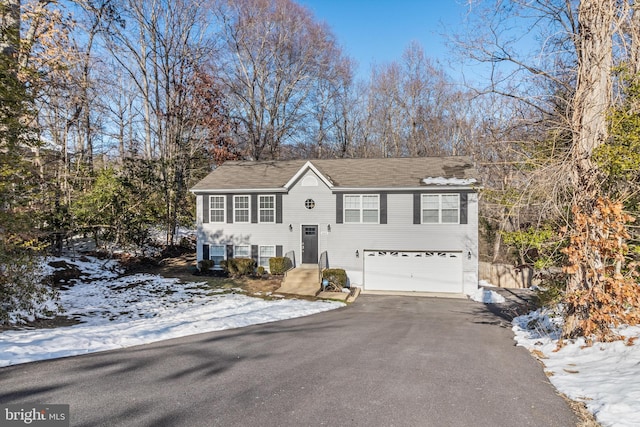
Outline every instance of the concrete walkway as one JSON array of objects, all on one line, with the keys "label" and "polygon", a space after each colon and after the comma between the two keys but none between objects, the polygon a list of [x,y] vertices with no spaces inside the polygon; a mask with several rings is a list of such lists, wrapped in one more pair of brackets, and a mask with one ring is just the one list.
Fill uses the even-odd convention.
[{"label": "concrete walkway", "polygon": [[288,271],[285,275],[281,287],[275,291],[275,293],[282,294],[289,294],[305,296],[315,296],[320,292],[321,288],[318,268],[316,264],[305,264]]}]

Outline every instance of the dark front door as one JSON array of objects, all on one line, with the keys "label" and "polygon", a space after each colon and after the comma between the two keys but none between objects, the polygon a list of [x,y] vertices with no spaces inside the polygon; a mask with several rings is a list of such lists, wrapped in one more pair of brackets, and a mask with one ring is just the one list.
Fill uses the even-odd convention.
[{"label": "dark front door", "polygon": [[302,263],[318,263],[318,225],[302,225]]}]

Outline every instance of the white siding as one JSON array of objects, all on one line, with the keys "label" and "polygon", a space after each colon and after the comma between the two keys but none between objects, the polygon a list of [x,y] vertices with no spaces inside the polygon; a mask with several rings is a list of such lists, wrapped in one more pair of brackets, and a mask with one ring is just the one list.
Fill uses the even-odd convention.
[{"label": "white siding", "polygon": [[[332,227],[328,243],[330,248],[329,259],[332,267],[338,267],[346,269],[353,285],[363,285],[363,250],[396,250],[459,251],[463,252],[464,292],[469,294],[477,288],[477,247],[478,243],[477,226],[477,193],[468,194],[468,224],[413,224],[413,194],[397,194],[389,193],[387,200],[388,223],[376,225],[360,224],[338,224]],[[355,257],[358,250],[359,257]]]},{"label": "white siding", "polygon": [[[317,176],[311,171],[307,171],[288,193],[282,195],[282,224],[253,223],[231,224],[210,223],[202,224],[202,196],[197,196],[198,228],[198,259],[202,259],[202,244],[220,244],[283,245],[283,254],[289,251],[295,251],[296,262],[300,264],[301,256],[301,225],[318,225],[319,243],[318,254],[327,250],[327,224],[335,224],[335,197],[324,183],[318,179],[318,186],[303,186],[299,185],[306,176]],[[305,207],[305,200],[310,198],[315,201],[315,206],[312,210]],[[292,231],[288,228],[291,223]]]},{"label": "white siding", "polygon": [[[413,194],[388,192],[387,199],[387,224],[336,224],[336,196],[319,178],[316,186],[301,185],[303,181],[307,184],[313,180],[304,181],[306,176],[315,176],[314,171],[308,170],[290,189],[288,193],[282,195],[282,224],[201,224],[202,196],[197,196],[198,228],[198,260],[202,257],[202,244],[228,244],[283,245],[283,254],[294,250],[297,264],[301,259],[301,225],[318,225],[319,242],[318,255],[327,250],[330,267],[346,269],[351,285],[363,285],[363,250],[392,250],[459,251],[463,253],[464,293],[470,293],[477,289],[478,207],[477,193],[468,193],[467,213],[468,224],[413,224]],[[315,201],[315,208],[305,209],[305,200],[310,198]]]}]

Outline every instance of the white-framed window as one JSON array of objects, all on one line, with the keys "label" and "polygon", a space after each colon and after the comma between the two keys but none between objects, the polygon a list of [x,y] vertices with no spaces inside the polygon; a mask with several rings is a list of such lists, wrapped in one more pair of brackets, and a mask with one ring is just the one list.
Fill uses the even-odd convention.
[{"label": "white-framed window", "polygon": [[423,194],[421,201],[422,223],[431,224],[459,224],[460,199],[458,194]]},{"label": "white-framed window", "polygon": [[259,211],[259,223],[275,223],[275,211],[276,213],[275,204],[275,195],[261,195],[258,197]]},{"label": "white-framed window", "polygon": [[240,196],[234,196],[233,201],[234,199],[234,223],[246,223],[250,222],[250,196],[246,195]]},{"label": "white-framed window", "polygon": [[276,256],[276,246],[259,246],[259,250],[258,265],[263,267],[267,270],[269,270],[269,259]]},{"label": "white-framed window", "polygon": [[251,246],[249,245],[235,245],[234,248],[234,258],[251,258]]},{"label": "white-framed window", "polygon": [[220,262],[225,259],[226,253],[226,246],[222,245],[211,245],[210,248],[210,259],[214,261],[214,266],[216,267],[220,267]]},{"label": "white-framed window", "polygon": [[225,223],[225,196],[209,196],[210,218],[209,217],[210,222],[215,223]]},{"label": "white-framed window", "polygon": [[344,195],[344,223],[379,223],[379,208],[380,202],[378,194],[365,194],[361,195]]}]

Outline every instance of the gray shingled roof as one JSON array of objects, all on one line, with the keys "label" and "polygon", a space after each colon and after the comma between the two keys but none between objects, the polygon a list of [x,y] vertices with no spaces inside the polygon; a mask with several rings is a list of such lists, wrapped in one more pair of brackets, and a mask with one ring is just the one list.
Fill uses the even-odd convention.
[{"label": "gray shingled roof", "polygon": [[429,177],[457,178],[462,179],[479,178],[470,157],[421,157],[417,158],[342,159],[291,160],[287,161],[228,161],[217,168],[192,188],[194,192],[207,191],[247,189],[271,189],[282,188],[308,161],[336,187],[351,188],[408,188],[424,186],[423,179]]}]

